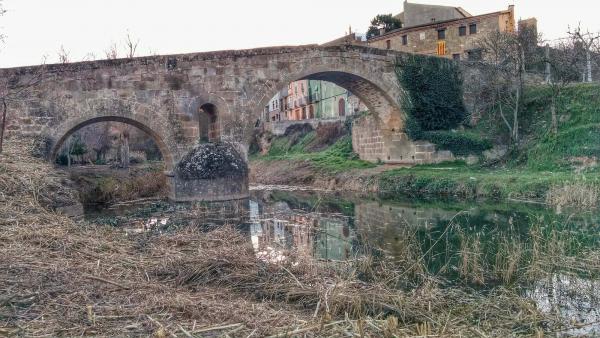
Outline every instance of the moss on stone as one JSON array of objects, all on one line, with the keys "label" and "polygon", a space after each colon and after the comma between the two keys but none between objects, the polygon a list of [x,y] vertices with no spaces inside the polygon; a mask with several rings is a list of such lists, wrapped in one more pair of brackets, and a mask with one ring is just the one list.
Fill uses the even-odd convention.
[{"label": "moss on stone", "polygon": [[248,176],[248,166],[246,162],[234,146],[228,143],[208,143],[198,145],[187,154],[177,165],[175,172],[178,177],[184,180],[212,179],[221,178],[242,178]]}]

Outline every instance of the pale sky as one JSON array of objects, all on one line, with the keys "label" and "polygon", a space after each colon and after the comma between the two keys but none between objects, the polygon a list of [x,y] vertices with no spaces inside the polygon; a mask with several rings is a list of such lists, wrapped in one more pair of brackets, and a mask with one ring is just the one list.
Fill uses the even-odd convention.
[{"label": "pale sky", "polygon": [[[343,35],[351,25],[354,31],[365,32],[372,17],[378,14],[399,13],[402,9],[403,0],[312,0],[294,1],[268,0],[73,0],[2,0],[7,13],[0,20],[0,31],[6,35],[5,43],[0,47],[0,68],[35,64],[39,64],[46,55],[48,63],[58,62],[57,53],[62,46],[69,52],[71,61],[82,61],[88,53],[93,53],[97,59],[106,57],[104,51],[114,42],[123,50],[125,37],[128,31],[139,40],[138,55],[161,54],[171,54],[284,45],[295,45],[327,42]],[[587,0],[554,1],[530,0],[412,0],[409,2],[460,6],[474,15],[506,9],[509,4],[515,4],[517,18],[537,17],[540,32],[547,38],[553,39],[564,36],[569,25],[573,26],[581,22],[582,26],[592,31],[600,31],[600,21],[597,14],[600,10],[600,2]]]}]

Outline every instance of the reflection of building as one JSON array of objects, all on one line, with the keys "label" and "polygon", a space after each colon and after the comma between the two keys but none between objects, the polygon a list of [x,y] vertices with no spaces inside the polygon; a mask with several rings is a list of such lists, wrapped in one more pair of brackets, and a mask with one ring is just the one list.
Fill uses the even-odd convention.
[{"label": "reflection of building", "polygon": [[262,217],[252,217],[252,210],[256,209],[256,213],[259,208],[253,208],[254,202],[251,202],[251,223],[250,230],[252,244],[258,257],[266,261],[277,262],[285,260],[292,254],[298,258],[315,258],[320,259],[343,260],[351,258],[353,251],[352,243],[355,238],[355,233],[350,227],[347,218],[339,217],[323,217],[317,214],[298,212],[288,209],[283,212],[279,210],[262,210]]},{"label": "reflection of building", "polygon": [[436,55],[456,59],[478,59],[481,54],[477,41],[480,36],[496,31],[505,32],[515,32],[514,6],[509,6],[507,10],[473,16],[463,9],[459,7],[428,5],[411,3],[404,1],[404,11],[396,16],[402,23],[402,28],[386,32],[382,32],[368,40],[368,45],[378,48],[395,50],[414,53]]},{"label": "reflection of building", "polygon": [[338,261],[350,259],[352,256],[353,251],[352,240],[355,236],[353,231],[351,231],[347,219],[337,219],[325,218],[320,220],[319,225],[319,231],[316,236],[317,240],[317,244],[315,250],[315,257],[331,260],[338,260]]},{"label": "reflection of building", "polygon": [[345,89],[327,81],[315,80],[299,80],[289,84],[288,88],[285,88],[274,96],[265,107],[263,118],[264,121],[272,122],[285,121],[298,121],[318,119],[344,119],[348,116],[367,109],[358,98]]}]

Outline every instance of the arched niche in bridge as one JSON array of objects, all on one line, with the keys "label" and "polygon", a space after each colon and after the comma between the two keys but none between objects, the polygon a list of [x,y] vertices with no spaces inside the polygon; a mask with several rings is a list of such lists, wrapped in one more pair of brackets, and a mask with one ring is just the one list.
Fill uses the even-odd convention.
[{"label": "arched niche in bridge", "polygon": [[172,172],[174,165],[174,160],[173,155],[165,142],[159,134],[146,125],[133,119],[120,116],[102,116],[98,117],[76,122],[69,126],[63,130],[57,130],[55,135],[49,137],[53,140],[53,143],[49,155],[49,160],[53,163],[55,162],[61,148],[71,135],[87,126],[97,123],[104,122],[118,122],[130,125],[137,128],[147,134],[156,144],[161,154],[167,170]]},{"label": "arched niche in bridge", "polygon": [[218,121],[219,115],[218,109],[213,103],[207,103],[200,106],[198,110],[199,132],[199,140],[204,143],[209,142],[217,142],[220,138],[220,130]]}]

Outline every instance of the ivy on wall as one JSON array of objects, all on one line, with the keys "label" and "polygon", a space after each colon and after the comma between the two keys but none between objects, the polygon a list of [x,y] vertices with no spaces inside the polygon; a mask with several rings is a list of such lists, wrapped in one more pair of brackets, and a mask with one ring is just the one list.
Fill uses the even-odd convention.
[{"label": "ivy on wall", "polygon": [[406,91],[407,95],[402,103],[403,107],[407,114],[406,131],[412,139],[419,139],[423,137],[423,132],[429,131],[454,129],[465,120],[467,114],[462,95],[462,76],[459,68],[455,61],[442,58],[419,55],[408,55],[398,56],[396,70],[397,76],[400,83]]}]

